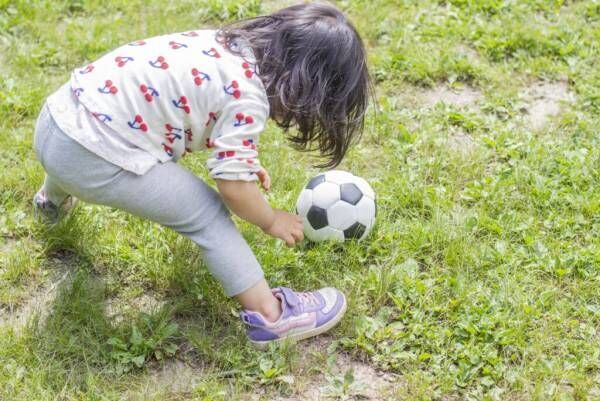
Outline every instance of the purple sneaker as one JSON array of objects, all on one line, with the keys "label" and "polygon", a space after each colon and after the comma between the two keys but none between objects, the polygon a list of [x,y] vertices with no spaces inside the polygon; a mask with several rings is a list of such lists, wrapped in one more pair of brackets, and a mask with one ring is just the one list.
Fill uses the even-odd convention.
[{"label": "purple sneaker", "polygon": [[315,336],[327,331],[333,327],[340,321],[346,310],[347,304],[345,297],[341,292],[333,288],[324,288],[316,291],[299,293],[285,287],[272,288],[273,294],[281,300],[282,314],[276,322],[270,322],[260,313],[253,311],[245,310],[240,312],[240,317],[247,327],[247,334],[251,343],[260,348],[266,347],[269,343],[287,340],[293,342]]}]

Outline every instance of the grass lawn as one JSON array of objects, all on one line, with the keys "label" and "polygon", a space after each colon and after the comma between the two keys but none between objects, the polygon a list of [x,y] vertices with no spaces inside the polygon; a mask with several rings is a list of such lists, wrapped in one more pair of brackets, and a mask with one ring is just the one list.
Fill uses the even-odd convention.
[{"label": "grass lawn", "polygon": [[[341,245],[306,243],[292,250],[239,220],[239,226],[257,254],[271,283],[305,290],[330,284],[347,292],[350,306],[341,326],[319,339],[258,352],[247,344],[233,302],[225,297],[202,263],[199,252],[191,242],[166,229],[109,208],[80,204],[67,219],[50,229],[34,221],[30,201],[43,180],[43,171],[32,150],[33,125],[45,98],[67,80],[71,71],[123,43],[163,33],[190,30],[274,10],[279,2],[196,0],[175,1],[0,0],[0,400],[421,400],[600,400],[600,2],[596,0],[361,0],[337,2],[354,20],[368,47],[371,71],[377,88],[378,108],[372,108],[362,142],[353,148],[341,167],[369,180],[378,195],[378,223],[366,241]],[[261,159],[273,178],[273,190],[267,197],[273,206],[292,210],[301,187],[315,173],[313,156],[292,151],[280,130],[271,124],[261,139]],[[204,154],[188,156],[182,163],[205,178]]]}]

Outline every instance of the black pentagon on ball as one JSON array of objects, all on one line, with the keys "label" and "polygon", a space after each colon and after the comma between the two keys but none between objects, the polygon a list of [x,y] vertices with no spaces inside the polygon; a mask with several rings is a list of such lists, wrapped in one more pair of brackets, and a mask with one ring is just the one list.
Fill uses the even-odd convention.
[{"label": "black pentagon on ball", "polygon": [[320,184],[324,182],[325,182],[325,176],[326,175],[322,174],[314,177],[309,181],[305,188],[308,189],[313,189]]},{"label": "black pentagon on ball", "polygon": [[307,214],[307,219],[312,228],[316,230],[320,229],[327,226],[328,224],[327,214],[325,209],[312,205]]},{"label": "black pentagon on ball", "polygon": [[345,239],[350,239],[352,238],[357,239],[361,238],[364,233],[366,229],[366,227],[362,224],[358,222],[355,222],[354,224],[345,230],[344,231],[344,235]]},{"label": "black pentagon on ball", "polygon": [[355,184],[351,183],[348,183],[340,185],[341,200],[351,204],[355,205],[359,202],[363,195],[361,191]]}]

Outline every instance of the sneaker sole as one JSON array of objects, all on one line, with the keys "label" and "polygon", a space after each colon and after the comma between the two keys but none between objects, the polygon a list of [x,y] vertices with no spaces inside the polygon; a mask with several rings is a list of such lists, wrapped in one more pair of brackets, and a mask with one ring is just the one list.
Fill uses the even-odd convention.
[{"label": "sneaker sole", "polygon": [[336,316],[328,322],[321,326],[310,330],[274,340],[260,341],[249,340],[257,349],[266,349],[270,343],[280,343],[284,342],[293,343],[309,338],[319,335],[331,329],[339,323],[347,310],[347,303],[345,295],[342,294],[343,299],[343,303],[342,307]]}]

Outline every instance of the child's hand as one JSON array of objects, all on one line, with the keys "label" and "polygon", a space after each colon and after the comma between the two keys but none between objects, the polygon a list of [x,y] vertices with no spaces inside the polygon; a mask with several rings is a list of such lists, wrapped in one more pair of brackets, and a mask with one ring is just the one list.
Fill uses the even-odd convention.
[{"label": "child's hand", "polygon": [[302,241],[304,237],[302,220],[299,216],[279,210],[274,210],[275,213],[273,221],[270,227],[264,229],[264,232],[276,238],[282,239],[289,246],[293,246]]},{"label": "child's hand", "polygon": [[271,182],[270,177],[266,169],[262,168],[256,173],[260,181],[261,185],[264,190],[268,192],[270,188]]}]

